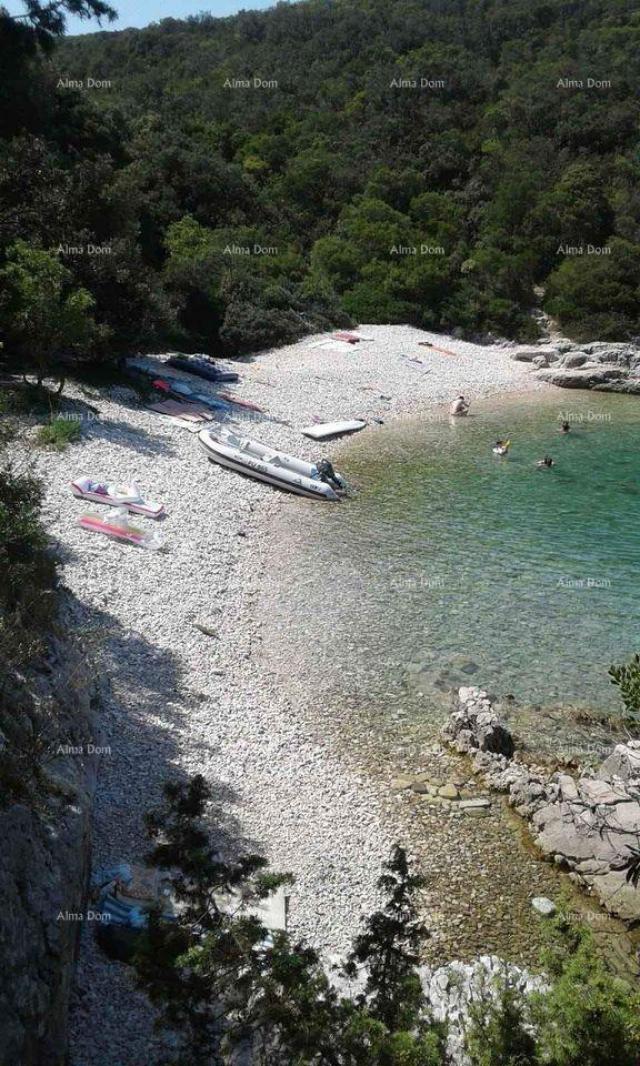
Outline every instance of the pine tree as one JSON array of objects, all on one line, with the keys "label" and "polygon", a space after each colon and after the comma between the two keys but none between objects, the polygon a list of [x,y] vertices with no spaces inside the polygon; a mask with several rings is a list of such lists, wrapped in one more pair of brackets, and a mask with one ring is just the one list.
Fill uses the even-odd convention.
[{"label": "pine tree", "polygon": [[366,931],[357,937],[345,969],[348,976],[355,976],[359,966],[365,966],[368,973],[367,984],[360,1001],[368,1004],[371,1014],[392,1031],[410,1028],[414,1025],[424,1001],[420,980],[416,971],[421,943],[427,935],[426,927],[418,918],[414,894],[424,883],[422,878],[410,872],[407,856],[404,849],[396,845],[378,884],[379,890],[388,896],[385,906],[368,918]]}]

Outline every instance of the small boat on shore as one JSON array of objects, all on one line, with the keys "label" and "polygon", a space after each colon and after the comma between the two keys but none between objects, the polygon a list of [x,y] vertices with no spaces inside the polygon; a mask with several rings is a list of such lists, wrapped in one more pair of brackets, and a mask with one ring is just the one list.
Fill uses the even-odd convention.
[{"label": "small boat on shore", "polygon": [[312,439],[321,440],[357,432],[366,427],[367,423],[363,420],[351,420],[349,421],[340,421],[324,423],[319,423],[302,428],[301,432],[306,436]]},{"label": "small boat on shore", "polygon": [[252,439],[240,437],[234,433],[223,429],[204,429],[199,433],[198,438],[202,447],[210,460],[230,469],[308,498],[337,501],[346,486],[341,476],[333,471],[331,464],[324,460],[316,465],[286,454]]}]

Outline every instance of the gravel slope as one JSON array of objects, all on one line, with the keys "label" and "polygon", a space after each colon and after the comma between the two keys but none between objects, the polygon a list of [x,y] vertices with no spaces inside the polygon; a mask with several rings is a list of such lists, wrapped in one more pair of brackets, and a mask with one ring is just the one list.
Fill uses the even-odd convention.
[{"label": "gravel slope", "polygon": [[[207,463],[194,435],[141,408],[120,390],[89,396],[70,389],[70,398],[91,403],[100,413],[84,422],[83,441],[60,454],[32,451],[33,463],[48,485],[45,518],[64,555],[64,580],[79,600],[78,617],[108,684],[99,739],[111,752],[102,756],[95,819],[95,865],[138,860],[145,848],[142,813],[158,799],[163,780],[199,771],[210,777],[221,803],[217,828],[223,848],[243,846],[264,850],[276,868],[293,871],[297,879],[290,904],[291,927],[328,953],[344,950],[356,928],[359,915],[376,905],[375,881],[392,842],[402,837],[402,828],[384,806],[375,783],[347,761],[333,736],[311,722],[260,667],[260,620],[252,612],[264,568],[270,566],[269,523],[275,512],[292,505],[290,496]],[[463,392],[469,397],[532,388],[529,366],[509,360],[510,347],[481,347],[406,327],[362,327],[372,339],[350,349],[319,347],[328,337],[309,337],[295,345],[262,353],[241,365],[241,384],[221,387],[266,407],[269,417],[245,415],[239,422],[249,434],[312,460],[332,449],[305,439],[298,430],[316,415],[323,419],[400,417]],[[104,958],[95,947],[91,928],[84,930],[72,1024],[71,1066],[151,1066],[158,1058],[152,1011],[134,987],[129,969]],[[165,502],[168,517],[159,524],[168,551],[148,552],[82,531],[74,522],[84,508],[67,489],[69,478],[83,474],[114,480],[136,479],[150,499]],[[451,356],[417,345],[423,339],[454,352]],[[193,623],[202,623],[218,636],[205,635]],[[309,510],[324,504],[308,501]]]}]

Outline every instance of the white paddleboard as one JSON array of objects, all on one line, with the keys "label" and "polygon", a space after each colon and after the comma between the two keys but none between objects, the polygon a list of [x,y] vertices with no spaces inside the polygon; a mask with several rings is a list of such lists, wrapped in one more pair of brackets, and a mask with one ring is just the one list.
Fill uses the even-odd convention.
[{"label": "white paddleboard", "polygon": [[320,423],[305,427],[300,431],[306,436],[316,440],[320,440],[335,436],[356,432],[366,427],[367,423],[362,420],[353,420],[349,421]]}]

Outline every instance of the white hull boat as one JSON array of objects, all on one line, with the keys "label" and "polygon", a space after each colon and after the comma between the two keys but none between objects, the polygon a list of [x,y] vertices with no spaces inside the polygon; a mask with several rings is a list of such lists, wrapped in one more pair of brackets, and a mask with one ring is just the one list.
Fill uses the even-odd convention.
[{"label": "white hull boat", "polygon": [[324,464],[314,465],[248,438],[243,438],[227,430],[204,429],[199,434],[199,441],[209,459],[225,467],[266,482],[278,487],[309,498],[335,501],[339,499],[339,492],[344,483],[338,474],[331,475],[331,468],[323,481],[321,471]]},{"label": "white hull boat", "polygon": [[305,436],[317,440],[321,440],[352,433],[359,431],[366,427],[367,423],[362,420],[352,420],[348,421],[340,421],[324,423],[320,423],[304,427],[301,431]]}]

